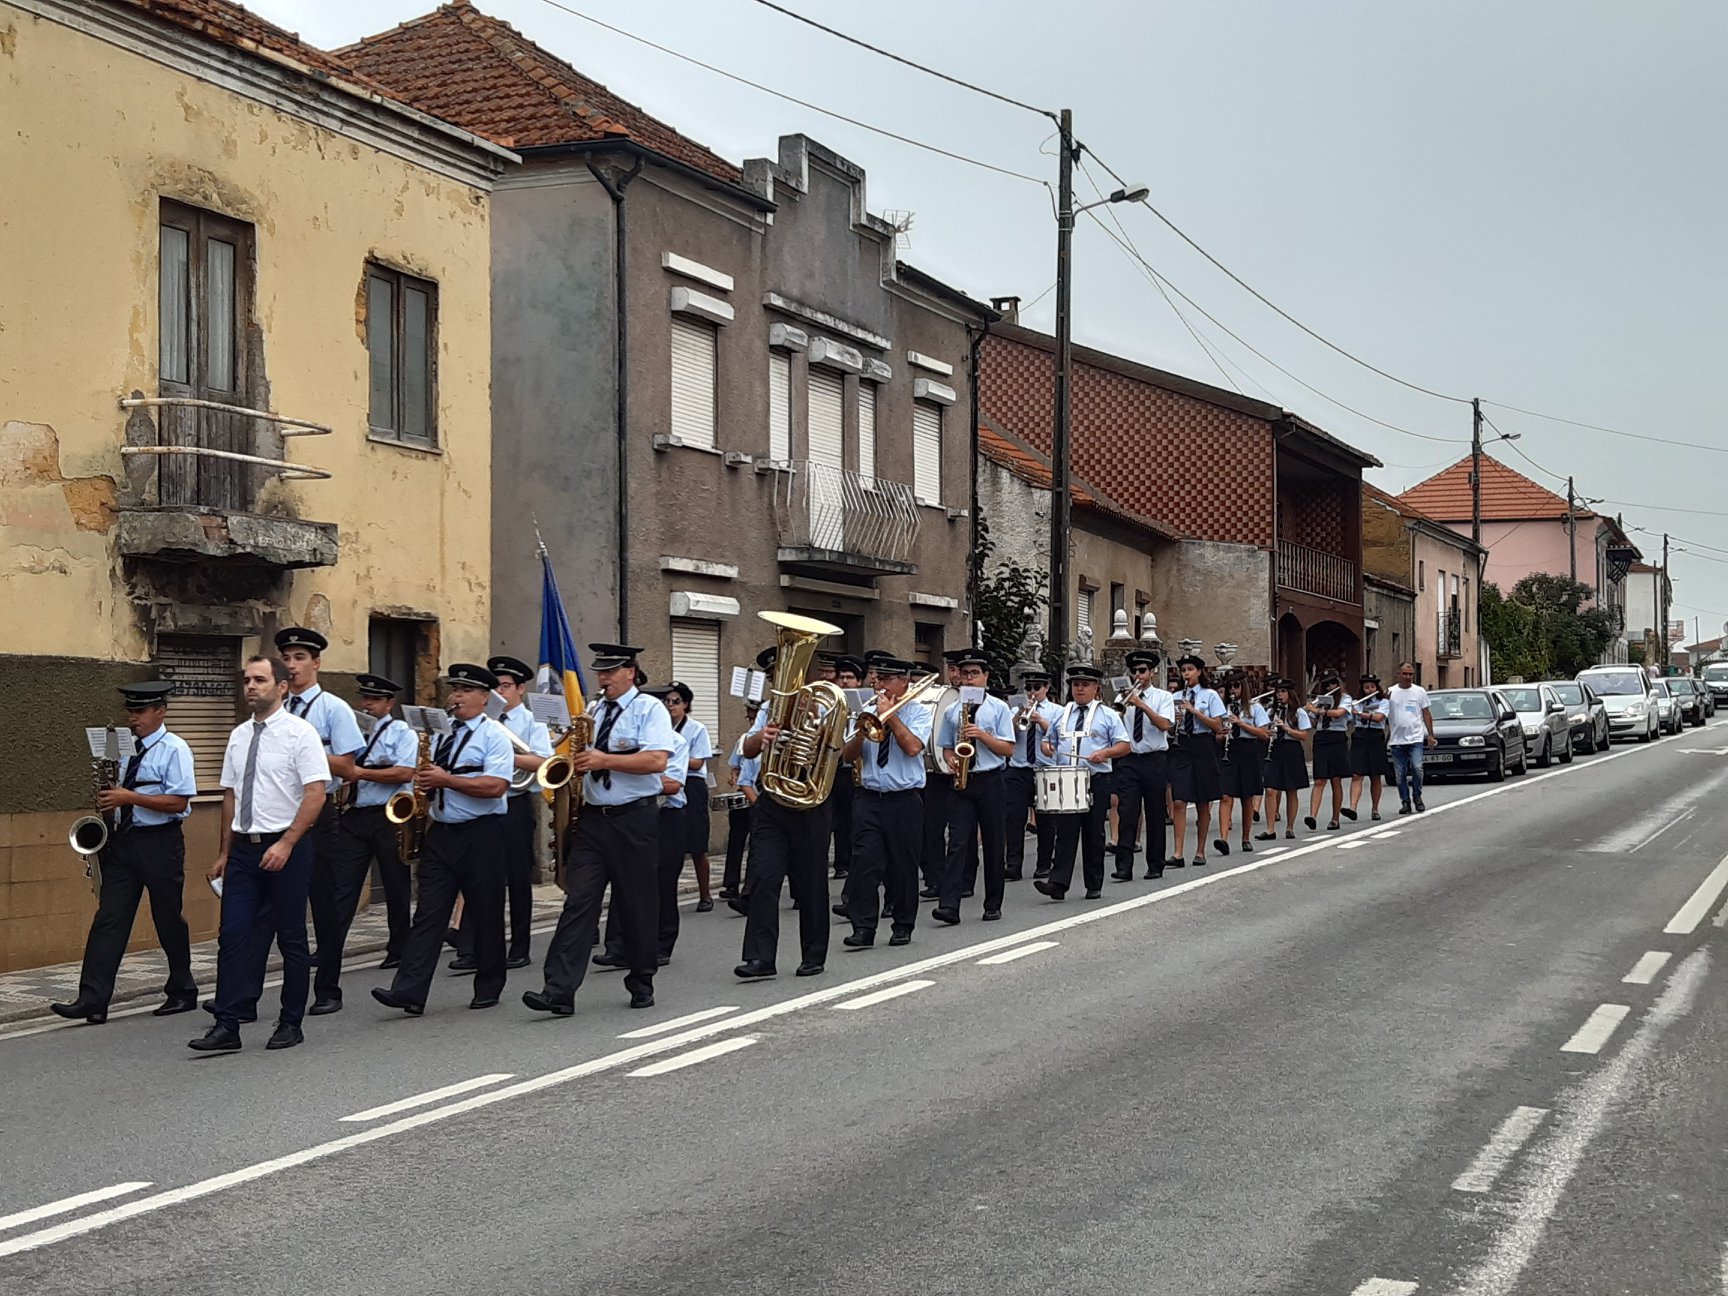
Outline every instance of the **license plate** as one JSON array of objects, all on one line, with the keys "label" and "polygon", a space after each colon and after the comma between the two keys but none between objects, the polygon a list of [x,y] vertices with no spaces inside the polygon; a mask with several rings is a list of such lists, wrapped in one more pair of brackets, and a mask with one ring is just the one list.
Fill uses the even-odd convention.
[{"label": "license plate", "polygon": [[1424,759],[1425,763],[1448,763],[1454,760],[1454,754],[1441,753],[1427,755]]}]

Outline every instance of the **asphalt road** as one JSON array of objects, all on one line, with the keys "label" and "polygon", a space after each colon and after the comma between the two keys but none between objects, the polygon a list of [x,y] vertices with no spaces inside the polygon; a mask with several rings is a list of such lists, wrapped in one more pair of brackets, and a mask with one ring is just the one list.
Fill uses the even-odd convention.
[{"label": "asphalt road", "polygon": [[[1357,825],[1058,904],[1012,883],[1003,923],[920,928],[907,949],[832,954],[824,977],[735,983],[742,919],[687,913],[675,963],[657,979],[658,1008],[631,1013],[616,973],[591,976],[572,1019],[537,1018],[515,1002],[538,978],[518,973],[498,1010],[468,1012],[466,980],[440,980],[424,1019],[386,1012],[364,996],[378,974],[351,972],[345,1012],[309,1022],[306,1047],[270,1054],[255,1026],[241,1054],[197,1059],[182,1047],[203,1021],[117,1016],[106,1027],[26,1027],[0,1036],[0,1292],[353,1293],[919,1293],[1530,1294],[1728,1294],[1728,995],[1721,887],[1728,882],[1728,722],[1521,779],[1431,788],[1428,814]],[[472,1088],[392,1111],[372,1110],[465,1083]],[[794,922],[785,923],[781,967],[795,964]]]}]

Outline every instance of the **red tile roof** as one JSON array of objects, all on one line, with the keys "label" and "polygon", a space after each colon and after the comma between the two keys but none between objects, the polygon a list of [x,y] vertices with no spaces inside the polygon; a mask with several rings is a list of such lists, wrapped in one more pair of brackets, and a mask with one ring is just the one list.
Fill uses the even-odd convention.
[{"label": "red tile roof", "polygon": [[340,50],[336,54],[373,78],[409,96],[429,112],[501,144],[521,148],[613,140],[630,141],[668,159],[734,185],[741,183],[740,169],[625,100],[518,33],[514,28],[460,0]]},{"label": "red tile roof", "polygon": [[[1485,453],[1482,458],[1481,515],[1484,520],[1499,521],[1565,518],[1568,512],[1566,500]],[[1471,520],[1472,512],[1469,456],[1404,492],[1397,500],[1429,515],[1433,519],[1449,523]],[[1596,516],[1588,510],[1578,509],[1574,516],[1581,518]]]},{"label": "red tile roof", "polygon": [[1362,484],[1365,496],[1383,505],[1405,517],[1428,522],[1438,525],[1444,525],[1399,497],[1395,496],[1365,480]]},{"label": "red tile roof", "polygon": [[[1016,477],[1039,489],[1050,490],[1054,484],[1049,460],[1028,447],[1015,441],[988,423],[982,423],[978,430],[980,452],[989,460],[1006,469]],[[1073,504],[1092,509],[1142,528],[1163,539],[1174,540],[1180,537],[1150,518],[1126,508],[1103,496],[1085,482],[1070,475],[1070,497]]]}]

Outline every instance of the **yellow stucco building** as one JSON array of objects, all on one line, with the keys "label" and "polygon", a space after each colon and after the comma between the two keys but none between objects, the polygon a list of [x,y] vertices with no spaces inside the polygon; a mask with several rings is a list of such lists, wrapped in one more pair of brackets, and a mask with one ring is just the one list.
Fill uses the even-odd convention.
[{"label": "yellow stucco building", "polygon": [[[236,719],[235,670],[283,625],[310,624],[329,636],[325,681],[347,697],[352,674],[372,668],[396,674],[427,700],[440,661],[485,656],[490,615],[490,185],[515,156],[415,110],[325,54],[223,0],[0,0],[0,452],[0,687],[8,701],[0,762],[0,971],[78,958],[94,902],[65,831],[91,804],[90,756],[83,729],[119,719],[117,683],[162,675],[181,684],[168,723],[194,744],[201,794],[188,825],[187,915],[196,939],[213,933],[217,911],[201,875],[214,850],[221,738]],[[148,943],[149,919],[141,915],[134,943]]]}]

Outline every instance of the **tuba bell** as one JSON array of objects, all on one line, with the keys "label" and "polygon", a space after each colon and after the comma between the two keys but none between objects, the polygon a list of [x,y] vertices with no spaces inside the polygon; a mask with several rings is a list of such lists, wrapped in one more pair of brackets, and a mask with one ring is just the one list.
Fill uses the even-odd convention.
[{"label": "tuba bell", "polygon": [[777,726],[781,733],[762,756],[760,789],[779,803],[793,809],[811,809],[825,802],[834,784],[849,713],[844,695],[836,684],[823,681],[804,683],[818,640],[841,632],[840,628],[819,620],[794,614],[764,611],[757,616],[777,627],[777,648],[767,723]]}]

